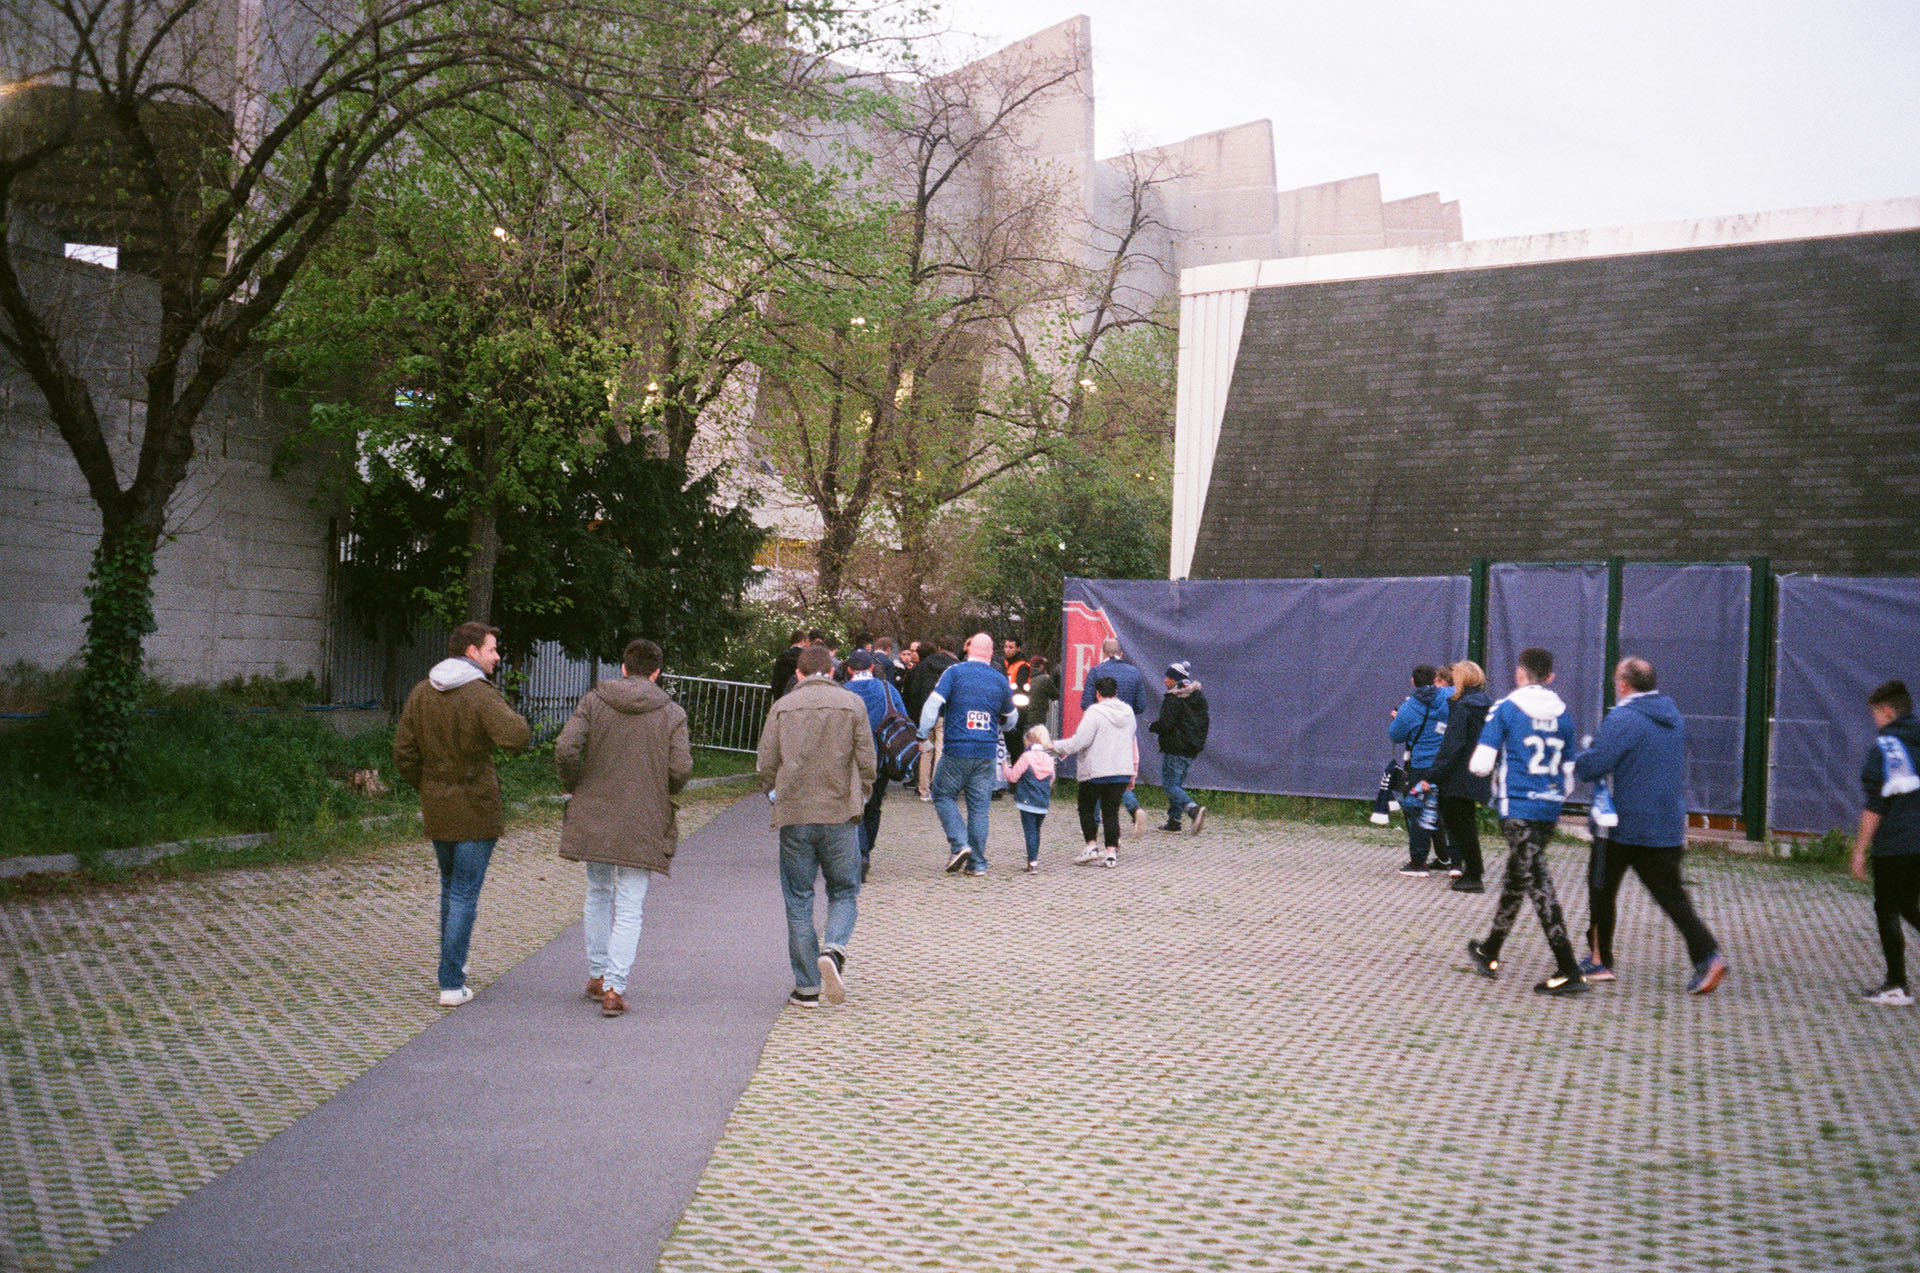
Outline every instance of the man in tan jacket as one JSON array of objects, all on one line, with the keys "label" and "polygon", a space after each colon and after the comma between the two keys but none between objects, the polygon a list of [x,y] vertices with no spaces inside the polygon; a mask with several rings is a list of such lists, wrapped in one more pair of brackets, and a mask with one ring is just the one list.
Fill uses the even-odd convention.
[{"label": "man in tan jacket", "polygon": [[503,830],[504,814],[493,754],[495,746],[518,752],[531,741],[528,722],[512,710],[488,679],[499,663],[498,629],[473,621],[456,626],[448,640],[449,657],[434,666],[408,697],[396,729],[392,752],[400,775],[420,792],[424,827],[435,849],[441,879],[439,989],[440,1006],[459,1006],[474,996],[465,983],[465,966],[480,893],[493,848]]},{"label": "man in tan jacket", "polygon": [[651,873],[667,874],[678,842],[673,798],[693,772],[686,712],[658,686],[663,651],[655,642],[637,638],[624,647],[622,678],[605,681],[584,696],[556,742],[555,759],[563,788],[569,792],[559,851],[561,858],[586,863],[587,889],[583,914],[588,971],[587,998],[599,1000],[603,1017],[619,1016],[627,1009],[625,994],[642,929],[642,911]]},{"label": "man in tan jacket", "polygon": [[[780,830],[780,865],[795,986],[789,1002],[805,1008],[816,1007],[823,993],[829,1003],[843,1003],[846,948],[855,923],[860,882],[859,821],[877,778],[875,747],[866,707],[859,697],[832,682],[833,658],[824,646],[808,646],[799,656],[797,685],[773,704],[759,743],[757,772],[773,803],[773,825]],[[828,904],[824,941],[814,926],[816,876],[825,876]]]}]

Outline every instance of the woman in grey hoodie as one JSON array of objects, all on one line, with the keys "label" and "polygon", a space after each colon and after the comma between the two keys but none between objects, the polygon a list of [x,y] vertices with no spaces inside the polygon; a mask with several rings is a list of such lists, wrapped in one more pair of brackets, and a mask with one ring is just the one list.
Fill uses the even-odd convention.
[{"label": "woman in grey hoodie", "polygon": [[[1079,865],[1116,866],[1120,831],[1119,814],[1124,793],[1132,787],[1137,776],[1138,752],[1134,710],[1119,698],[1115,678],[1103,675],[1094,684],[1096,700],[1087,707],[1073,736],[1056,742],[1052,748],[1058,756],[1083,755],[1078,772],[1078,806],[1083,835],[1088,843],[1074,861]],[[1099,847],[1099,834],[1104,833],[1104,853]]]}]

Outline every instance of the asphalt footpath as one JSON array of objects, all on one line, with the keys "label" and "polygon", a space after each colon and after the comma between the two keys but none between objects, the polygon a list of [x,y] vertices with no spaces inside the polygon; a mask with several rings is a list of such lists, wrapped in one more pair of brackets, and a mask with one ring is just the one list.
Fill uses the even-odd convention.
[{"label": "asphalt footpath", "polygon": [[105,1273],[187,1270],[244,1273],[453,1269],[477,1273],[554,1269],[649,1270],[691,1196],[790,989],[775,839],[764,798],[748,796],[682,843],[671,878],[653,880],[625,1017],[606,1020],[582,992],[587,978],[578,924],[226,1172],[91,1266]]}]

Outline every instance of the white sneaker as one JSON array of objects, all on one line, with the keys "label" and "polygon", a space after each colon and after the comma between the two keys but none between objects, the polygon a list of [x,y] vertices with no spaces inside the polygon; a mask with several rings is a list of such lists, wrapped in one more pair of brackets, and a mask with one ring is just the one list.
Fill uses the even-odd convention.
[{"label": "white sneaker", "polygon": [[466,1003],[474,997],[474,993],[471,988],[464,986],[456,989],[439,991],[438,1006],[447,1007],[455,1007]]},{"label": "white sneaker", "polygon": [[817,966],[822,980],[822,997],[827,1003],[836,1005],[844,1003],[846,998],[846,989],[839,962],[830,951],[820,955],[817,960]]},{"label": "white sneaker", "polygon": [[1090,865],[1098,861],[1101,855],[1099,851],[1094,844],[1089,844],[1074,858],[1074,865]]},{"label": "white sneaker", "polygon": [[1912,996],[1906,987],[1886,984],[1876,990],[1865,993],[1862,997],[1864,1002],[1884,1006],[1910,1006],[1913,1002]]},{"label": "white sneaker", "polygon": [[1100,863],[1103,868],[1112,868],[1117,866],[1117,855],[1109,853],[1102,856]]}]

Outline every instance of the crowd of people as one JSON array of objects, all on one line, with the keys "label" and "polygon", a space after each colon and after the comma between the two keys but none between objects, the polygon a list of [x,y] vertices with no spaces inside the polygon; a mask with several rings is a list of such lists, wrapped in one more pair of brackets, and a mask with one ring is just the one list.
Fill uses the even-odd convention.
[{"label": "crowd of people", "polygon": [[[980,632],[963,643],[858,638],[844,659],[822,634],[797,631],[776,662],[755,766],[777,829],[796,1007],[844,1002],[848,952],[890,782],[902,783],[936,806],[948,873],[985,875],[991,802],[1009,790],[1022,825],[1026,872],[1036,872],[1060,760],[1075,761],[1082,866],[1117,867],[1124,812],[1139,834],[1139,729],[1149,707],[1144,678],[1110,638],[1085,683],[1078,726],[1057,738],[1048,721],[1061,690],[1045,658]],[[1409,857],[1400,874],[1423,878],[1440,869],[1459,893],[1484,892],[1478,809],[1491,805],[1509,852],[1488,935],[1466,942],[1473,969],[1494,978],[1522,905],[1534,908],[1555,964],[1535,991],[1567,996],[1615,979],[1618,886],[1632,872],[1682,935],[1691,965],[1686,991],[1706,995],[1725,981],[1730,965],[1689,897],[1680,872],[1687,831],[1684,719],[1645,658],[1624,657],[1612,671],[1615,702],[1592,737],[1577,738],[1547,650],[1529,647],[1516,657],[1513,692],[1493,702],[1483,668],[1471,661],[1414,667],[1411,692],[1392,714],[1387,738],[1398,751]],[[677,843],[673,798],[693,772],[687,715],[659,685],[663,650],[639,638],[624,648],[621,674],[586,693],[555,743],[555,764],[569,798],[559,855],[584,864],[586,993],[608,1017],[624,1014],[649,879],[669,870]],[[392,745],[400,775],[418,790],[441,878],[439,1003],[452,1008],[472,999],[465,968],[484,877],[504,819],[493,753],[527,747],[532,731],[494,687],[499,629],[467,622],[450,634],[448,654],[407,697]],[[1906,685],[1889,680],[1868,697],[1878,734],[1861,770],[1864,805],[1849,864],[1855,877],[1871,881],[1887,976],[1863,997],[1874,1005],[1909,1006],[1902,922],[1920,929],[1920,729]],[[1207,698],[1188,661],[1167,666],[1158,715],[1145,727],[1158,737],[1168,833],[1200,833],[1208,811],[1184,787],[1211,727]],[[1545,853],[1578,782],[1592,783],[1586,953],[1575,952]],[[825,881],[825,929],[815,926],[816,892]]]}]

